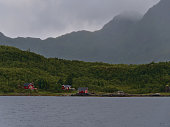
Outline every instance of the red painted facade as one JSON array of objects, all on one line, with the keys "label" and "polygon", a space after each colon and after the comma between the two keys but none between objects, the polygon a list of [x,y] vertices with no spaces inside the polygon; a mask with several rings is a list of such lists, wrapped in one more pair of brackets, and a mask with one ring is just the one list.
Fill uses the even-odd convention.
[{"label": "red painted facade", "polygon": [[86,91],[79,91],[79,93],[88,93],[88,90],[84,90]]},{"label": "red painted facade", "polygon": [[62,90],[70,90],[71,88],[71,86],[69,85],[62,85]]},{"label": "red painted facade", "polygon": [[38,88],[35,88],[33,83],[27,83],[25,84],[24,85],[24,89],[29,89],[34,90]]},{"label": "red painted facade", "polygon": [[24,86],[24,89],[33,89],[35,87],[32,85],[27,85],[29,86]]},{"label": "red painted facade", "polygon": [[87,94],[88,92],[88,88],[79,88],[78,91],[80,94]]}]

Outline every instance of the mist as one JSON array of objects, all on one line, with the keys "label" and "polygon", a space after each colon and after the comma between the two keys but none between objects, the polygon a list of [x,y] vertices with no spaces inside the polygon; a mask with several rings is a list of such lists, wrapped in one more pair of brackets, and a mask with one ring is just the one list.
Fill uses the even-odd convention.
[{"label": "mist", "polygon": [[105,24],[109,21],[115,16],[121,13],[128,11],[135,11],[141,14],[144,14],[151,7],[160,0],[105,0],[107,1],[99,0],[68,0],[27,0],[0,0],[0,16],[2,17],[0,21],[0,31],[6,35],[12,37],[16,37],[20,36],[25,37],[38,37],[43,39],[49,37],[56,37],[73,31],[84,30],[94,31],[100,29]]}]

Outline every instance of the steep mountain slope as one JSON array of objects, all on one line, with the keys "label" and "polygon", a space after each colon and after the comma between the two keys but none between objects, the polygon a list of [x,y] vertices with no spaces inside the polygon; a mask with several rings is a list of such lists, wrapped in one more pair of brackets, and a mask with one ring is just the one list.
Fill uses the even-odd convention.
[{"label": "steep mountain slope", "polygon": [[47,57],[56,57],[68,59],[74,59],[88,61],[96,61],[111,62],[118,63],[120,58],[119,59],[119,54],[121,55],[120,53],[115,54],[115,52],[120,51],[122,51],[117,49],[122,47],[121,46],[124,40],[122,37],[124,35],[125,38],[126,34],[136,22],[135,20],[125,19],[127,18],[122,18],[122,16],[117,16],[100,30],[95,32],[82,31],[74,32],[62,36],[57,38],[48,38],[45,40],[41,40],[37,38],[21,38],[23,37],[15,38],[11,38],[7,37],[2,34],[0,38],[0,44],[14,46],[23,50],[27,50],[29,49],[34,52],[41,54]]},{"label": "steep mountain slope", "polygon": [[170,59],[170,35],[170,17],[169,13],[170,9],[170,1],[168,0],[161,0],[159,3],[150,9],[149,10],[144,16],[140,22],[138,23],[134,34],[136,36],[131,37],[131,41],[133,45],[137,45],[135,47],[136,50],[133,51],[133,53],[137,54],[139,58],[139,61],[143,62],[142,61],[142,60],[149,61],[153,60],[154,61],[165,61]]},{"label": "steep mountain slope", "polygon": [[147,63],[153,61],[166,61],[170,59],[170,35],[169,37],[170,29],[170,14],[169,16],[170,0],[161,0],[158,4],[151,8],[149,10],[142,18],[138,15],[131,13],[130,15],[128,14],[119,15],[114,18],[108,23],[100,30],[94,32],[84,31],[73,32],[56,38],[50,38],[43,40],[36,38],[11,38],[4,36],[1,32],[0,37],[0,44],[14,46],[24,50],[28,50],[29,49],[34,52],[41,54],[47,57],[55,57],[73,60],[95,61],[99,61],[113,63],[125,63],[129,64],[140,63]]}]

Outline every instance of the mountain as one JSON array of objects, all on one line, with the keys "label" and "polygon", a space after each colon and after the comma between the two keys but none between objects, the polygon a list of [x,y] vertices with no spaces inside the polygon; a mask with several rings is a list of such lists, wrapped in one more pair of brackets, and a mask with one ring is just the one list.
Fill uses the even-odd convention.
[{"label": "mountain", "polygon": [[170,29],[170,14],[169,16],[170,0],[161,0],[160,2],[148,10],[148,11],[144,16],[134,13],[124,13],[119,15],[115,17],[101,29],[95,32],[83,31],[74,32],[55,38],[48,38],[44,40],[37,38],[24,38],[20,37],[16,38],[10,38],[0,33],[0,44],[14,46],[23,50],[30,50],[36,53],[43,55],[47,57],[55,57],[67,59],[72,60],[95,61],[99,61],[111,63],[116,63],[135,64],[146,63],[154,61],[165,61],[170,60],[170,35],[169,37]]},{"label": "mountain", "polygon": [[170,59],[170,49],[169,51],[170,43],[170,35],[169,37],[170,29],[170,17],[168,13],[169,11],[170,5],[170,1],[168,0],[161,0],[159,3],[150,9],[148,11],[143,17],[138,24],[135,30],[134,36],[132,37],[131,41],[132,43],[137,45],[136,50],[135,49],[133,53],[137,53],[138,57],[139,55],[139,60],[142,62],[141,60],[144,59],[147,61],[151,60],[156,61],[165,61]]}]

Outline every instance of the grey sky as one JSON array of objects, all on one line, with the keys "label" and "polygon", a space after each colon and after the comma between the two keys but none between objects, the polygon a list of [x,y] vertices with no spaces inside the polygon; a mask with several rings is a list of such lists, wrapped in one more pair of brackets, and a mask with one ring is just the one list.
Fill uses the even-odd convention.
[{"label": "grey sky", "polygon": [[20,36],[27,37],[27,36],[44,38],[51,37],[56,37],[63,34],[73,31],[82,30],[91,30],[91,31],[99,29],[116,15],[122,12],[129,11],[136,11],[143,14],[151,7],[160,0],[0,0],[0,14],[1,18],[0,23],[0,32],[2,32],[6,35],[11,37],[15,37]]}]

